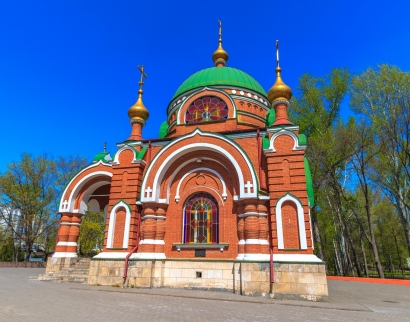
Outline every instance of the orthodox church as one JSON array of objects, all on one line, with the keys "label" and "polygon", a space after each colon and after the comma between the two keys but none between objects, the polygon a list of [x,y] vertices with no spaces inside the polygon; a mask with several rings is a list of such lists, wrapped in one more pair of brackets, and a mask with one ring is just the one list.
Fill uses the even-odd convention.
[{"label": "orthodox church", "polygon": [[96,155],[92,164],[83,169],[70,181],[62,196],[59,211],[61,215],[55,252],[47,264],[46,275],[77,263],[77,243],[82,218],[87,215],[88,210],[105,212],[106,224],[103,251],[90,260],[88,284],[111,285],[124,285],[128,287],[166,287],[223,290],[245,295],[300,299],[317,301],[327,299],[327,286],[324,263],[313,254],[310,208],[314,205],[312,182],[308,162],[304,155],[306,147],[306,138],[288,118],[288,109],[292,91],[282,80],[277,48],[276,80],[267,93],[255,79],[241,70],[227,66],[228,54],[222,47],[222,29],[220,23],[219,46],[212,56],[214,66],[194,73],[181,84],[167,106],[167,121],[161,125],[159,139],[143,139],[142,131],[150,114],[143,102],[144,66],[139,67],[141,74],[137,102],[128,109],[132,133],[111,157],[107,151]]}]

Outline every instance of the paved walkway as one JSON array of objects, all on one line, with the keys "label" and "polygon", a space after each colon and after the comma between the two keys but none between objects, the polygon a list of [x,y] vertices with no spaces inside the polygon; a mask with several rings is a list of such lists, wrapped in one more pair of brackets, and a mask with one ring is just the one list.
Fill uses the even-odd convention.
[{"label": "paved walkway", "polygon": [[173,289],[133,289],[35,281],[30,280],[30,276],[38,276],[45,269],[25,268],[0,268],[0,321],[127,321],[319,321],[410,321],[410,286],[363,283],[345,281],[329,280],[329,303],[276,300],[239,296],[231,293]]}]

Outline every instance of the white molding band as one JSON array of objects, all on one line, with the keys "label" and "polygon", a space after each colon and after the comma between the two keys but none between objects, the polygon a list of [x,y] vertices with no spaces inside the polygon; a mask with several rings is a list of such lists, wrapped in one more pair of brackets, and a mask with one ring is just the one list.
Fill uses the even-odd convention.
[{"label": "white molding band", "polygon": [[[324,263],[318,257],[312,254],[273,254],[273,262],[286,262],[290,263],[294,262],[299,263],[299,262],[306,263]],[[238,254],[235,260],[239,260],[260,261],[258,260],[265,261],[270,261],[270,254]]]},{"label": "white molding band", "polygon": [[77,242],[67,242],[59,241],[56,246],[78,246]]},{"label": "white molding band", "polygon": [[165,244],[164,240],[147,239],[144,239],[139,242],[139,245],[147,244],[152,245],[165,245]]},{"label": "white molding band", "polygon": [[123,248],[128,248],[128,243],[130,226],[131,216],[130,210],[128,204],[121,200],[120,202],[115,205],[112,209],[110,213],[110,218],[108,231],[107,242],[107,248],[113,248],[114,236],[115,226],[116,216],[116,212],[118,208],[123,207],[125,208],[126,215],[126,219],[124,227]]},{"label": "white molding band", "polygon": [[52,256],[52,258],[74,258],[78,257],[77,253],[73,252],[55,252]]},{"label": "white molding band", "polygon": [[267,214],[266,213],[250,212],[245,212],[247,213],[239,214],[238,213],[238,218],[242,218],[250,216],[265,217],[267,217]]},{"label": "white molding band", "polygon": [[62,226],[80,226],[80,223],[79,223],[63,222],[58,225]]},{"label": "white molding band", "polygon": [[142,259],[166,259],[165,253],[153,253],[144,252],[140,253],[136,253],[135,255],[135,258]]},{"label": "white molding band", "polygon": [[296,205],[297,209],[297,215],[299,231],[300,249],[304,250],[307,249],[306,231],[305,230],[304,213],[303,208],[299,200],[294,197],[288,193],[284,197],[280,198],[276,205],[276,223],[278,243],[278,249],[284,249],[283,227],[282,220],[282,215],[281,211],[283,202],[287,201],[291,201]]}]

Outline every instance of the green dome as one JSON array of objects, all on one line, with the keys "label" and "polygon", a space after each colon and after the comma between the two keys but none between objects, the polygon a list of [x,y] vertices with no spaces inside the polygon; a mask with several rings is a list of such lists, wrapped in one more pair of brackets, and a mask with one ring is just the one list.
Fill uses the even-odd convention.
[{"label": "green dome", "polygon": [[185,92],[195,88],[208,86],[215,85],[222,85],[235,86],[245,88],[256,92],[266,97],[267,95],[265,91],[259,83],[252,77],[246,73],[240,70],[234,68],[226,67],[212,67],[210,68],[204,69],[192,75],[187,79],[183,82],[174,95],[172,99],[173,99]]}]

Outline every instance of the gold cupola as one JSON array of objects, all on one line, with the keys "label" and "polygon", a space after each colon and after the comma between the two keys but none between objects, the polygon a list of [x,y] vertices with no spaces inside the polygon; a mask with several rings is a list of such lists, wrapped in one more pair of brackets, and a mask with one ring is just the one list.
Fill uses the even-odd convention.
[{"label": "gold cupola", "polygon": [[277,66],[275,70],[276,72],[276,80],[274,84],[270,89],[268,92],[268,97],[269,101],[273,103],[275,101],[281,100],[285,100],[289,101],[292,96],[292,92],[291,88],[284,83],[281,76],[281,69],[279,65],[279,60],[278,41],[276,41]]},{"label": "gold cupola", "polygon": [[143,91],[142,88],[143,84],[144,86],[143,77],[147,78],[147,77],[144,71],[144,67],[142,64],[142,67],[138,66],[138,67],[141,72],[141,78],[139,83],[140,87],[138,91],[138,98],[134,105],[131,106],[128,110],[128,114],[131,123],[137,122],[145,124],[145,122],[148,118],[149,117],[149,113],[142,100]]},{"label": "gold cupola", "polygon": [[216,67],[223,67],[225,66],[227,61],[228,61],[228,53],[223,49],[222,44],[222,23],[219,19],[218,21],[219,27],[219,44],[217,50],[213,53],[212,58]]}]

